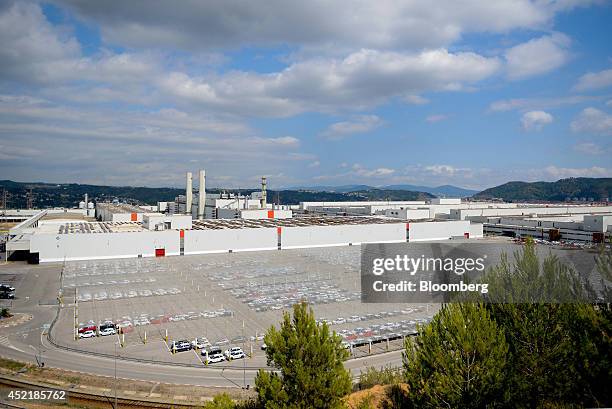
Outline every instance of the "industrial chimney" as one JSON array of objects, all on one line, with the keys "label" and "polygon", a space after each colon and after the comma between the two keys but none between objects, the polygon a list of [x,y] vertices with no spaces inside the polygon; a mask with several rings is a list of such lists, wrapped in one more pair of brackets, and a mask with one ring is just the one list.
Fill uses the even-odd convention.
[{"label": "industrial chimney", "polygon": [[185,213],[187,214],[191,214],[192,208],[192,173],[187,171],[186,176],[186,208]]},{"label": "industrial chimney", "polygon": [[261,195],[261,208],[266,208],[267,206],[267,199],[266,195],[267,183],[265,175],[261,180],[261,190],[262,188]]},{"label": "industrial chimney", "polygon": [[206,186],[205,177],[205,170],[199,170],[199,187],[198,206],[198,210],[197,214],[199,220],[203,220],[205,217],[205,205],[206,197],[205,184]]},{"label": "industrial chimney", "polygon": [[84,198],[84,203],[85,215],[87,215],[88,203],[88,195],[89,194],[85,193]]}]

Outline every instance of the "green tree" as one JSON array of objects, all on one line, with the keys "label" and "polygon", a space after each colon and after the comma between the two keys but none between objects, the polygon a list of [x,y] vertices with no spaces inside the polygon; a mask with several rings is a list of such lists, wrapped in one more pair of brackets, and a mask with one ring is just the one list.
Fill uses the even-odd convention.
[{"label": "green tree", "polygon": [[[471,303],[446,305],[436,316],[430,325],[424,328],[414,342],[407,342],[405,361],[406,378],[411,390],[406,394],[396,387],[389,398],[400,406],[415,407],[423,406],[536,408],[587,407],[611,406],[612,398],[612,315],[609,303],[591,304],[587,300],[595,300],[592,287],[580,278],[577,272],[552,255],[540,260],[531,241],[519,252],[515,253],[513,264],[506,258],[483,279],[499,297],[489,297],[489,301],[503,301],[482,304],[473,299]],[[475,383],[467,383],[469,356],[473,356],[478,373],[471,369]],[[611,259],[604,254],[600,258],[600,270],[603,277]],[[531,299],[532,303],[512,302]],[[555,303],[545,303],[541,300],[551,300]]]},{"label": "green tree", "polygon": [[330,331],[326,323],[320,326],[316,324],[313,311],[304,303],[294,305],[292,318],[289,313],[285,313],[279,330],[272,326],[265,336],[266,350],[268,365],[274,367],[278,371],[270,372],[260,370],[255,381],[259,404],[266,408],[301,408],[305,409],[328,408],[340,408],[344,406],[342,398],[351,391],[351,376],[342,363],[350,356],[341,343],[341,338]]},{"label": "green tree", "polygon": [[413,340],[407,338],[405,344],[404,366],[406,379],[409,389],[403,402],[398,402],[401,407],[429,407],[433,408],[446,407],[477,408],[490,406],[503,401],[505,371],[508,348],[503,332],[481,304],[467,303],[465,304],[450,304],[443,307],[429,324],[420,330],[420,334]]}]

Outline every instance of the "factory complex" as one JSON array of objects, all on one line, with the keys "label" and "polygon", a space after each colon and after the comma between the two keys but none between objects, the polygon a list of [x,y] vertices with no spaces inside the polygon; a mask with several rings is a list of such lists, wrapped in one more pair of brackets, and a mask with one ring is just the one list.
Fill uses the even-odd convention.
[{"label": "factory complex", "polygon": [[456,239],[481,239],[486,234],[519,237],[527,236],[553,241],[601,242],[612,236],[612,206],[588,204],[581,205],[484,202],[466,201],[454,198],[440,198],[424,201],[305,202],[290,206],[267,203],[267,181],[263,177],[261,190],[248,195],[232,194],[206,194],[205,172],[200,170],[198,195],[193,194],[192,174],[187,172],[185,194],[177,197],[174,202],[161,202],[154,206],[138,206],[119,203],[90,203],[86,197],[77,209],[50,209],[16,212],[12,217],[21,223],[10,229],[6,248],[8,256],[22,256],[33,263],[79,260],[175,256],[214,253],[357,245],[363,243],[412,242]]}]

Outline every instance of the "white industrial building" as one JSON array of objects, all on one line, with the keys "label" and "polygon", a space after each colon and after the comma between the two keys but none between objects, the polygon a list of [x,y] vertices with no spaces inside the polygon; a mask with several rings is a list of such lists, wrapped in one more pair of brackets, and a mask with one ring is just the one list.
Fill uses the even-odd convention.
[{"label": "white industrial building", "polygon": [[197,254],[224,252],[286,249],[293,248],[350,245],[368,242],[405,242],[407,238],[406,223],[391,219],[378,217],[306,217],[282,219],[215,219],[192,220],[190,216],[178,215],[142,214],[143,221],[92,222],[46,219],[47,211],[42,211],[9,231],[10,239],[7,245],[7,252],[23,251],[30,254],[33,262],[57,262],[67,260],[78,260],[108,258],[147,257]]},{"label": "white industrial building", "polygon": [[[477,239],[486,234],[539,237],[554,240],[600,241],[612,235],[612,206],[545,205],[480,202],[463,202],[459,199],[434,199],[427,201],[304,202],[295,208],[296,214],[287,206],[270,206],[266,199],[266,180],[262,177],[262,190],[248,196],[216,194],[207,194],[205,187],[205,173],[202,169],[199,173],[200,188],[194,198],[192,174],[187,173],[185,193],[172,202],[161,203],[156,206],[136,206],[114,203],[97,203],[95,211],[98,222],[86,218],[90,205],[83,203],[82,208],[69,210],[55,209],[27,212],[27,219],[10,230],[6,248],[9,254],[20,252],[28,255],[31,262],[51,262],[105,258],[152,257],[243,251],[274,250],[308,247],[354,245],[363,243],[435,241],[459,238]],[[190,211],[174,212],[182,207]]]},{"label": "white industrial building", "polygon": [[478,223],[472,223],[468,221],[430,221],[428,222],[419,222],[409,223],[408,228],[408,241],[412,242],[442,240],[457,238],[483,238],[483,225]]},{"label": "white industrial building", "polygon": [[143,207],[126,204],[100,203],[96,203],[96,219],[105,222],[142,222],[144,214],[150,211]]},{"label": "white industrial building", "polygon": [[435,198],[428,201],[372,201],[350,202],[304,202],[300,203],[300,209],[308,212],[327,215],[381,215],[398,218],[404,220],[441,219],[451,219],[451,210],[464,209],[510,209],[515,208],[520,205],[512,203],[468,202],[462,202],[461,199],[453,198]]}]

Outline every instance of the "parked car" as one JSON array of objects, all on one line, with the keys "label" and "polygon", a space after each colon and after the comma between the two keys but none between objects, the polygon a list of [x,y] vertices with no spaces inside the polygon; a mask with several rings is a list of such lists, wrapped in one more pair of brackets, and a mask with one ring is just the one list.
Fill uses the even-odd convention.
[{"label": "parked car", "polygon": [[5,284],[0,284],[0,291],[8,292],[12,292],[15,291],[15,288],[9,285]]},{"label": "parked car", "polygon": [[79,334],[84,333],[90,331],[94,333],[95,335],[95,332],[97,329],[96,325],[93,325],[89,324],[79,328],[78,331]]},{"label": "parked car", "polygon": [[87,330],[83,332],[79,332],[79,338],[89,338],[96,337],[96,335],[94,331],[90,330]]},{"label": "parked car", "polygon": [[204,350],[203,349],[202,354],[205,358],[204,360],[206,364],[212,363],[216,363],[221,362],[226,360],[220,348],[212,348],[208,351]]},{"label": "parked car", "polygon": [[104,336],[115,335],[116,333],[114,326],[108,326],[106,327],[100,327],[100,331],[99,332],[100,336]]},{"label": "parked car", "polygon": [[243,351],[240,347],[232,347],[224,352],[226,359],[231,360],[239,359],[244,358],[246,356]]},{"label": "parked car", "polygon": [[0,299],[15,299],[15,294],[11,292],[0,292]]},{"label": "parked car", "polygon": [[170,345],[170,347],[171,351],[178,352],[188,351],[192,349],[192,346],[190,342],[186,340],[180,340],[178,341],[172,341]]},{"label": "parked car", "polygon": [[211,345],[207,338],[203,337],[205,338],[197,338],[191,343],[194,348],[200,349],[204,349],[210,347],[211,347]]}]

